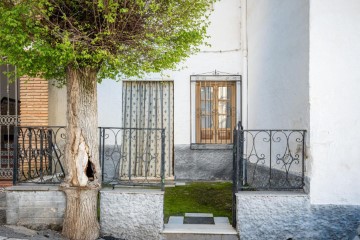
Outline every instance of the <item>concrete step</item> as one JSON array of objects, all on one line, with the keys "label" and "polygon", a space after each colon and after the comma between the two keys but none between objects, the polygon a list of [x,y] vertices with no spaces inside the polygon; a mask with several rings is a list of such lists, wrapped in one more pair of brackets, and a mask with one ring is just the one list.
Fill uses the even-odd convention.
[{"label": "concrete step", "polygon": [[188,234],[180,233],[164,233],[162,234],[163,240],[239,240],[239,239],[237,235],[226,235],[216,234],[218,235],[210,234],[194,234],[186,233]]},{"label": "concrete step", "polygon": [[[184,217],[174,216],[170,216],[168,224],[165,225],[162,235],[164,240],[239,240],[238,235],[235,229],[231,226],[227,217],[214,217],[214,224],[184,224]],[[194,217],[201,218],[212,217],[212,214],[185,214],[185,217]]]}]

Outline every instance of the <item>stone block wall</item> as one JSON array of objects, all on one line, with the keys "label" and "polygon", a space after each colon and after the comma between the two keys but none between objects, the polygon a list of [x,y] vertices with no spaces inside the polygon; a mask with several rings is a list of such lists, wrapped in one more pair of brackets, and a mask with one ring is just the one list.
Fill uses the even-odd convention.
[{"label": "stone block wall", "polygon": [[6,213],[7,220],[6,221],[7,224],[26,226],[32,228],[57,228],[62,225],[66,204],[65,194],[56,186],[15,186],[7,188],[6,197],[6,202],[7,206]]},{"label": "stone block wall", "polygon": [[152,189],[136,189],[132,188],[126,189],[120,189],[100,190],[100,218],[101,234],[105,236],[112,236],[117,238],[130,240],[151,239],[160,239],[160,234],[163,228],[163,215],[164,193],[163,191]]},{"label": "stone block wall", "polygon": [[232,177],[232,164],[233,153],[232,149],[195,149],[197,150],[190,149],[190,145],[175,145],[175,168],[174,166],[175,174],[175,180],[230,180]]},{"label": "stone block wall", "polygon": [[311,205],[308,195],[303,193],[285,192],[240,192],[236,194],[237,208],[237,229],[242,240],[263,239],[350,239],[359,223],[360,219],[360,206],[328,205]]}]

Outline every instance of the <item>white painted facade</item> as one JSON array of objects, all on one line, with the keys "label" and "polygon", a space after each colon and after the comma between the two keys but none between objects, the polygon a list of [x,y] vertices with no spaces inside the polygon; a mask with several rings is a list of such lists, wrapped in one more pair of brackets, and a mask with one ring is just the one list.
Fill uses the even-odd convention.
[{"label": "white painted facade", "polygon": [[[240,0],[222,0],[214,4],[212,13],[210,18],[211,24],[208,30],[208,35],[211,37],[207,40],[211,47],[202,46],[200,52],[192,56],[184,62],[179,65],[180,70],[165,72],[164,77],[159,74],[151,74],[143,80],[169,80],[174,82],[174,144],[190,144],[190,124],[191,120],[190,105],[190,75],[205,73],[216,71],[215,70],[228,73],[241,75],[241,70],[242,58],[240,42],[241,35],[240,32],[241,17],[240,12]],[[104,80],[103,83],[98,85],[98,94],[99,126],[122,126],[122,82],[116,82],[112,80]],[[240,116],[240,107],[239,105],[238,117]]]},{"label": "white painted facade", "polygon": [[303,129],[308,130],[307,143],[306,175],[310,181],[310,202],[315,204],[360,205],[360,180],[359,176],[360,164],[359,136],[360,128],[360,113],[357,109],[357,104],[360,100],[360,28],[360,2],[356,0],[343,1],[339,0],[328,1],[324,0],[308,1],[286,0],[247,0],[247,26],[248,62],[248,78],[243,81],[248,83],[247,97],[244,102],[247,115],[245,128],[254,129],[264,128]]},{"label": "white painted facade", "polygon": [[310,88],[310,141],[312,169],[310,191],[311,202],[317,204],[335,204],[360,205],[360,149],[359,145],[360,139],[360,111],[358,105],[360,101],[360,5],[360,0],[318,0],[310,2],[310,72],[309,76]]},{"label": "white painted facade", "polygon": [[247,120],[248,126],[244,126],[249,129],[308,129],[309,124],[308,77],[309,59],[308,55],[309,43],[309,31],[308,24],[309,0],[304,0],[300,1],[296,0],[277,0],[273,1],[265,0],[248,0],[247,17],[248,64],[248,90],[247,94],[248,114]]},{"label": "white painted facade", "polygon": [[[158,75],[150,75],[145,80],[170,80],[174,82],[174,145],[191,144],[191,105],[190,76],[216,70],[229,73],[242,75],[242,97],[242,119],[246,129],[258,129],[262,128],[307,129],[307,146],[306,175],[310,181],[310,200],[312,204],[327,204],[360,205],[360,182],[359,178],[360,160],[360,151],[358,146],[360,141],[360,113],[355,106],[360,100],[360,22],[360,2],[356,0],[343,1],[339,0],[221,0],[215,4],[209,31],[211,47],[203,47],[201,52],[191,57],[180,65],[181,70],[167,72],[165,77]],[[99,126],[122,127],[122,81],[104,80],[98,87]],[[240,120],[240,104],[237,105],[237,120]],[[63,102],[59,94],[54,101]]]}]

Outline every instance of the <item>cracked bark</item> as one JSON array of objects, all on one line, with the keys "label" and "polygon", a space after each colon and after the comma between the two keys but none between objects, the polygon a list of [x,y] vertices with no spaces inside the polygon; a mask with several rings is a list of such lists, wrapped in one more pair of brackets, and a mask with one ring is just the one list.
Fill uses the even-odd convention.
[{"label": "cracked bark", "polygon": [[[67,203],[63,225],[63,235],[69,239],[80,240],[89,240],[98,238],[99,234],[99,224],[97,220],[97,198],[101,183],[101,173],[98,152],[97,94],[97,87],[96,76],[97,72],[95,69],[87,68],[76,69],[69,67],[67,71],[67,135],[65,151],[66,179],[62,185],[62,189],[66,195]],[[92,166],[93,175],[90,179],[87,175],[88,165]]]}]

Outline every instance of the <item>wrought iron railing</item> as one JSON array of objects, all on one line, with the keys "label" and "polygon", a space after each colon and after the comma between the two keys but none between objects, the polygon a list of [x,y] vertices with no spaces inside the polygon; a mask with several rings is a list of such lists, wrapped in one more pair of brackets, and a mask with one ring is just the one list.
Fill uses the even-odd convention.
[{"label": "wrought iron railing", "polygon": [[234,188],[241,190],[290,190],[303,189],[304,185],[304,175],[305,167],[304,163],[305,155],[305,138],[306,130],[284,130],[280,129],[264,130],[244,130],[239,122],[238,128],[234,130],[234,174],[233,178],[234,182]]},{"label": "wrought iron railing", "polygon": [[[113,186],[120,185],[131,185],[135,186],[140,185],[159,186],[164,190],[165,178],[165,129],[139,128],[109,128],[101,127],[99,130],[99,157],[102,169],[102,182]],[[66,135],[66,131],[65,127],[25,127],[15,127],[14,156],[14,171],[13,178],[14,184],[21,183],[59,183],[65,178],[64,163],[64,154]]]},{"label": "wrought iron railing", "polygon": [[65,176],[63,162],[66,132],[64,127],[56,127],[52,126],[40,127],[26,127],[23,126],[19,127],[15,127],[14,156],[14,165],[13,180],[14,184],[19,183],[33,183],[56,184],[61,182]]},{"label": "wrought iron railing", "polygon": [[164,191],[165,177],[165,129],[149,128],[100,128],[100,158],[102,169],[102,180],[104,184],[119,185],[135,185],[160,186]]}]

